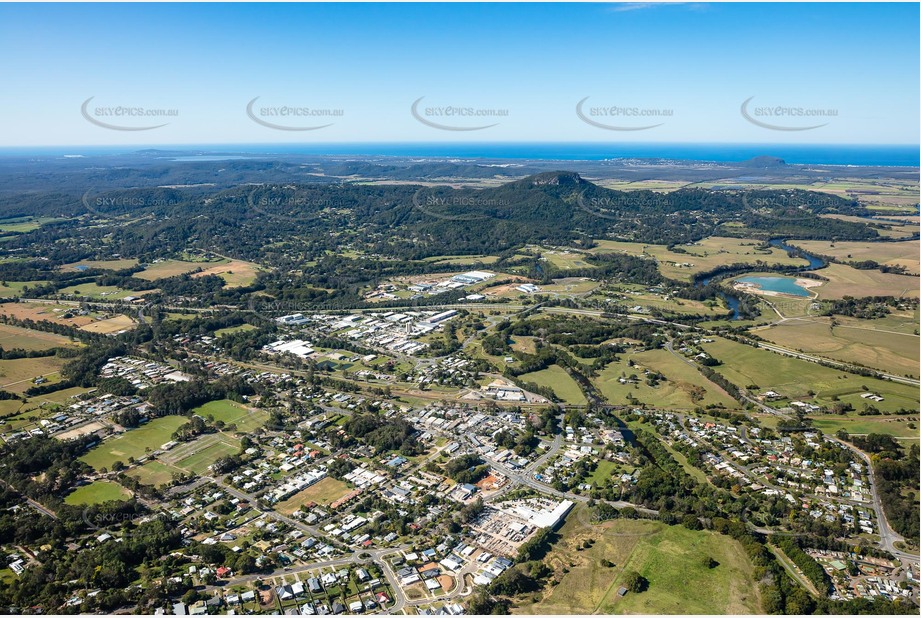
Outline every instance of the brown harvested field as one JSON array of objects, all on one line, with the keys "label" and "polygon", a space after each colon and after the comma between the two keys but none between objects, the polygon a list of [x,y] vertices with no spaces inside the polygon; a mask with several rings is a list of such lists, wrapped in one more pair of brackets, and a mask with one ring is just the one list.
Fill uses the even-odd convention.
[{"label": "brown harvested field", "polygon": [[346,495],[349,491],[349,487],[343,482],[327,476],[313,485],[297,493],[276,505],[277,511],[288,516],[295,512],[303,505],[313,502],[320,504],[327,505]]},{"label": "brown harvested field", "polygon": [[832,328],[830,318],[812,318],[808,319],[793,319],[756,331],[758,336],[779,345],[847,362],[857,362],[876,369],[900,375],[918,375],[919,365],[919,339],[917,335],[878,329],[863,325],[870,321],[848,320],[846,324],[840,324]]},{"label": "brown harvested field", "polygon": [[[19,303],[8,303],[0,304],[0,313],[23,320],[46,321],[73,326],[78,328],[92,322],[94,318],[76,315],[77,307],[42,303]],[[62,317],[73,312],[73,316],[69,318]]]},{"label": "brown harvested field", "polygon": [[818,254],[831,257],[842,262],[858,262],[868,260],[872,260],[884,265],[905,267],[910,273],[917,274],[921,271],[921,258],[918,253],[921,249],[921,244],[918,240],[895,242],[868,242],[864,241],[844,242],[793,240],[789,244],[799,247],[810,253]]},{"label": "brown harvested field", "polygon": [[202,271],[192,276],[199,277],[209,275],[216,275],[221,277],[225,282],[227,287],[240,287],[250,285],[255,279],[260,269],[257,265],[252,263],[238,260],[232,260],[227,262],[209,267],[205,264]]},{"label": "brown harvested field", "polygon": [[858,297],[871,296],[919,297],[919,278],[915,276],[884,273],[877,270],[858,270],[846,265],[833,263],[822,269],[814,272],[820,276],[830,280],[813,289],[820,299],[840,299],[846,296]]},{"label": "brown harvested field", "polygon": [[0,324],[0,347],[9,350],[19,348],[30,351],[41,350],[64,346],[79,346],[79,342],[74,342],[68,337],[51,333],[18,327],[12,325]]},{"label": "brown harvested field", "polygon": [[95,321],[80,328],[84,331],[105,334],[110,334],[132,329],[136,324],[132,318],[124,315],[118,315],[111,318]]}]

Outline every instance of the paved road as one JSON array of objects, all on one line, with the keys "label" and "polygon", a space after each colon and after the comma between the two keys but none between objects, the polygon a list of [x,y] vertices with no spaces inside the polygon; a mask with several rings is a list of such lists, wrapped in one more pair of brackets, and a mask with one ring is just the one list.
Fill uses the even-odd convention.
[{"label": "paved road", "polygon": [[[54,519],[59,519],[55,512],[42,505],[36,501],[23,495],[28,505],[35,510]],[[19,492],[11,485],[4,480],[0,479],[0,483],[1,483],[12,491],[16,491],[22,495],[21,492]]]}]

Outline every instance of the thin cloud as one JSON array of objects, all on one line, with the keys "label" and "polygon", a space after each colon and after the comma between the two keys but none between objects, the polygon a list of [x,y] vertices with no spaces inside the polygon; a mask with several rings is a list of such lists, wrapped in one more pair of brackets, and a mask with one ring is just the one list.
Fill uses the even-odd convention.
[{"label": "thin cloud", "polygon": [[609,12],[625,12],[652,9],[669,6],[679,6],[685,9],[697,11],[707,9],[709,5],[705,3],[685,2],[625,2],[621,3],[617,3],[609,7]]}]

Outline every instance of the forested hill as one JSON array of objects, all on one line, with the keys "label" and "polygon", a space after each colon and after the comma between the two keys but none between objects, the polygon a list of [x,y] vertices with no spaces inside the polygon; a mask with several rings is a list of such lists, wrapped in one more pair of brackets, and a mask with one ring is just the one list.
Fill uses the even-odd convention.
[{"label": "forested hill", "polygon": [[8,238],[6,249],[25,250],[38,243],[54,251],[73,252],[68,240],[77,227],[87,252],[104,243],[108,252],[133,257],[173,254],[191,247],[263,262],[269,253],[334,250],[351,243],[386,257],[416,259],[441,254],[497,253],[530,243],[588,246],[596,239],[609,238],[660,244],[692,242],[713,234],[770,237],[849,239],[875,238],[878,232],[866,225],[818,216],[824,214],[862,214],[863,208],[853,202],[830,195],[801,191],[719,191],[691,188],[665,193],[646,191],[616,191],[597,186],[570,170],[537,174],[495,187],[484,189],[350,183],[266,183],[255,179],[224,190],[204,185],[175,188],[141,188],[118,191],[88,191],[78,198],[60,192],[19,194],[5,197],[0,204],[0,218],[24,216],[57,217],[63,220]]}]

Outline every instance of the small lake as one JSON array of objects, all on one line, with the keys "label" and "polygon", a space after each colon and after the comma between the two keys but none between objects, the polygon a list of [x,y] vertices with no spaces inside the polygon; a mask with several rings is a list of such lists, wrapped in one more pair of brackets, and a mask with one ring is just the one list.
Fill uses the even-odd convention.
[{"label": "small lake", "polygon": [[755,285],[762,290],[796,296],[807,297],[811,296],[808,290],[796,284],[796,279],[788,277],[760,276],[750,276],[737,279],[740,282]]}]

